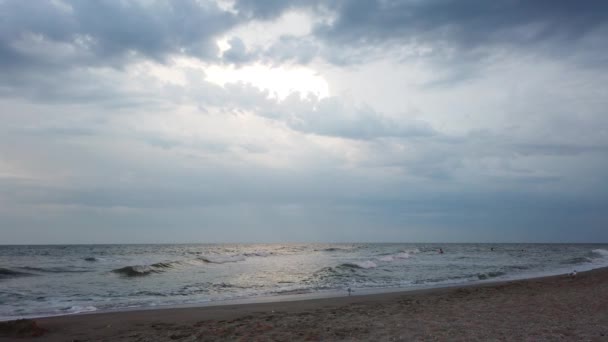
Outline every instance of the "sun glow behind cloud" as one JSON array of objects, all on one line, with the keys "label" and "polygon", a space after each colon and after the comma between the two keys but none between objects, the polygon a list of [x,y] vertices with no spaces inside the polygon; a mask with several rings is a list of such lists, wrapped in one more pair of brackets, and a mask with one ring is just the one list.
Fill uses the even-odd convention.
[{"label": "sun glow behind cloud", "polygon": [[208,81],[223,86],[229,83],[247,83],[264,90],[268,90],[272,96],[280,100],[285,98],[292,93],[300,93],[303,97],[311,94],[319,98],[324,98],[330,96],[329,86],[327,81],[319,74],[315,70],[304,67],[273,67],[261,64],[252,65],[238,68],[231,66],[212,66],[205,69],[206,79]]}]

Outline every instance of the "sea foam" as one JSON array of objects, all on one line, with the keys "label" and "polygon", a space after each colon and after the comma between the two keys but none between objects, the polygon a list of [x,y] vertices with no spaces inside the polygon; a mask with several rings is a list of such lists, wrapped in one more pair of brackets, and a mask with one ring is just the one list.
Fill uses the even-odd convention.
[{"label": "sea foam", "polygon": [[159,273],[163,272],[168,269],[173,267],[180,262],[160,262],[155,264],[147,265],[137,265],[127,266],[120,268],[112,270],[112,272],[119,274],[126,277],[131,277],[146,276],[155,273]]},{"label": "sea foam", "polygon": [[592,252],[599,255],[604,258],[608,258],[608,250],[602,249],[593,249]]},{"label": "sea foam", "polygon": [[411,257],[410,253],[406,252],[402,252],[397,254],[384,256],[385,257],[378,258],[378,260],[388,262],[394,261],[400,259],[407,259]]},{"label": "sea foam", "polygon": [[209,263],[222,264],[226,263],[237,262],[246,260],[246,257],[243,255],[235,255],[231,256],[204,256],[197,258],[205,262]]}]

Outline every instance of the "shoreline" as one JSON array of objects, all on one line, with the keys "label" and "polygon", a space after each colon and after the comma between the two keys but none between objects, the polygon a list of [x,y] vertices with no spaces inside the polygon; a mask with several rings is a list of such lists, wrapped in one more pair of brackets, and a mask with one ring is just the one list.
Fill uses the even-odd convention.
[{"label": "shoreline", "polygon": [[[243,305],[314,300],[348,297],[346,290],[342,291],[336,289],[323,291],[300,293],[267,295],[219,300],[212,300],[205,302],[154,305],[146,306],[128,307],[61,313],[49,315],[28,315],[16,317],[0,317],[0,323],[23,319],[29,319],[36,320],[50,318],[70,316],[104,314],[130,312],[164,310],[169,309],[186,309],[202,307],[211,307]],[[565,268],[537,273],[521,274],[517,276],[504,278],[501,277],[449,283],[442,283],[427,285],[416,285],[400,287],[355,288],[351,297],[369,296],[396,293],[406,293],[431,290],[437,290],[462,287],[490,285],[505,283],[515,281],[522,281],[562,276],[570,273]],[[608,266],[586,265],[589,267],[578,267],[581,273],[601,269],[608,269]]]},{"label": "shoreline", "polygon": [[[331,290],[302,293],[268,295],[220,300],[211,300],[206,302],[171,304],[115,308],[77,312],[69,312],[50,315],[30,315],[7,318],[9,317],[0,318],[0,323],[24,319],[38,320],[42,319],[72,316],[103,314],[108,314],[177,309],[185,309],[248,305],[283,302],[295,302],[313,300],[320,300],[347,297],[360,297],[399,293],[403,294],[463,287],[486,286],[498,285],[509,282],[531,280],[563,276],[569,274],[563,270],[558,269],[537,274],[526,274],[510,278],[484,279],[450,283],[443,283],[427,285],[416,285],[400,287],[354,288],[353,294],[349,296],[345,290]],[[582,273],[600,269],[608,269],[608,265],[591,268],[582,268]]]},{"label": "shoreline", "polygon": [[[172,309],[187,309],[201,307],[212,307],[230,305],[239,305],[258,304],[278,302],[288,302],[308,300],[339,298],[348,296],[346,289],[342,291],[335,289],[323,291],[300,293],[267,295],[219,300],[211,300],[204,302],[169,304],[101,309],[77,312],[68,312],[49,315],[27,315],[16,317],[0,317],[0,323],[23,319],[39,319],[70,316],[114,313]],[[567,274],[572,267],[557,269],[535,273],[525,273],[506,277],[502,277],[447,283],[440,283],[428,285],[416,285],[397,287],[353,288],[353,297],[357,296],[380,295],[390,293],[405,293],[432,290],[439,290],[448,288],[498,284],[515,281],[539,279]],[[587,272],[603,268],[608,269],[608,265],[572,265],[581,272]]]},{"label": "shoreline", "polygon": [[[497,323],[504,329],[525,332],[521,337],[531,336],[553,338],[560,336],[580,337],[589,340],[608,338],[608,313],[608,266],[579,273],[575,280],[561,274],[521,280],[506,280],[369,294],[309,299],[299,299],[265,302],[182,307],[134,309],[129,311],[91,312],[34,319],[37,325],[46,331],[44,341],[87,340],[146,341],[193,340],[237,340],[241,338],[248,340],[259,337],[263,340],[330,340],[367,339],[404,336],[410,339],[452,337],[452,325],[469,326],[468,330],[457,329],[462,338],[507,338],[483,327]],[[517,325],[530,326],[529,320],[538,321],[531,325],[534,329],[523,329]],[[0,333],[0,341],[11,339]],[[580,316],[581,309],[593,311]],[[559,330],[565,325],[571,328],[566,332]],[[488,316],[495,316],[495,321],[488,321]],[[434,329],[422,329],[425,325]]]}]

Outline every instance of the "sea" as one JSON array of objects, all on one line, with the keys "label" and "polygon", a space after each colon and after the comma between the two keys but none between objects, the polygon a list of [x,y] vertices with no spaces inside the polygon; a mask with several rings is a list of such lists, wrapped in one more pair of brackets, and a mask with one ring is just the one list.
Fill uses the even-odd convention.
[{"label": "sea", "polygon": [[189,305],[218,305],[243,301],[268,301],[298,298],[348,295],[348,289],[355,295],[378,292],[519,279],[581,271],[608,266],[608,244],[473,244],[349,243],[345,244],[181,244],[129,245],[22,245],[0,246],[0,320],[72,314],[99,311],[117,311]]}]

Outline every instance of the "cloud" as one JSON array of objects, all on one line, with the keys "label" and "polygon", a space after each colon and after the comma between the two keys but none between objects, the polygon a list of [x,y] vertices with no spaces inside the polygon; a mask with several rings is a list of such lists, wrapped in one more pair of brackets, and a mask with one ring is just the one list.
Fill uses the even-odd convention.
[{"label": "cloud", "polygon": [[418,137],[431,137],[437,133],[429,124],[421,120],[408,119],[407,115],[396,118],[390,118],[365,105],[359,105],[347,104],[335,97],[319,99],[312,97],[303,100],[298,94],[293,94],[286,99],[276,105],[274,110],[267,112],[262,108],[259,114],[283,120],[293,129],[303,132],[308,133],[353,139],[361,139],[365,140],[386,137],[399,137],[403,138]]},{"label": "cloud", "polygon": [[260,54],[266,59],[272,63],[280,63],[291,62],[301,64],[309,64],[319,53],[320,48],[316,42],[307,37],[287,36],[285,35],[280,37],[277,41]]},{"label": "cloud", "polygon": [[147,58],[162,61],[173,54],[190,55],[203,59],[216,59],[218,53],[214,38],[234,26],[238,20],[231,12],[223,11],[212,1],[191,1],[185,0],[144,2],[132,0],[126,1],[98,1],[92,2],[70,1],[46,1],[28,2],[8,0],[0,3],[2,18],[0,25],[0,68],[23,67],[68,67],[82,65],[122,67],[127,60]]},{"label": "cloud", "polygon": [[[130,228],[134,240],[150,231],[158,242],[167,237],[166,227],[171,226],[184,241],[212,235],[219,240],[268,240],[280,235],[282,240],[385,240],[432,239],[540,240],[562,236],[578,240],[603,238],[608,202],[604,176],[608,167],[607,75],[605,68],[605,6],[603,2],[524,1],[260,1],[236,0],[232,6],[207,1],[31,2],[0,0],[0,219],[0,234],[19,242],[37,238],[47,228],[69,237],[97,232],[96,238],[111,242]],[[290,88],[310,89],[310,93],[297,93]]]},{"label": "cloud", "polygon": [[236,0],[234,4],[234,9],[242,16],[249,18],[261,20],[268,20],[276,18],[288,10],[295,9],[299,9],[318,6],[317,5],[323,1],[313,0],[289,0],[291,1],[273,0],[260,1],[252,0]]},{"label": "cloud", "polygon": [[467,49],[490,45],[523,46],[533,47],[546,42],[563,44],[583,39],[586,35],[606,26],[608,5],[605,1],[588,1],[584,3],[574,3],[570,1],[507,1],[491,2],[475,0],[458,1],[448,0],[414,1],[393,1],[368,0],[364,1],[339,1],[334,8],[336,18],[331,22],[317,27],[315,34],[333,43],[348,45],[360,45],[377,44],[389,41],[407,41],[429,42]]},{"label": "cloud", "polygon": [[398,60],[415,58],[434,59],[438,62],[455,64],[481,60],[489,56],[508,53],[513,49],[519,49],[534,54],[542,53],[555,58],[574,58],[589,66],[604,66],[607,59],[588,50],[595,49],[607,50],[608,46],[603,38],[608,31],[608,3],[598,0],[575,3],[567,0],[549,1],[544,0],[524,1],[512,0],[487,2],[482,0],[441,0],[419,1],[400,0],[324,1],[256,1],[240,0],[235,3],[235,9],[247,18],[269,21],[290,10],[311,11],[316,21],[311,35],[324,46],[318,50],[318,55],[328,61],[340,65],[357,64],[383,56],[389,55]]},{"label": "cloud", "polygon": [[222,54],[222,59],[226,62],[236,64],[240,64],[252,61],[256,59],[255,55],[247,51],[247,49],[242,40],[237,37],[233,37],[228,43],[231,47]]}]

